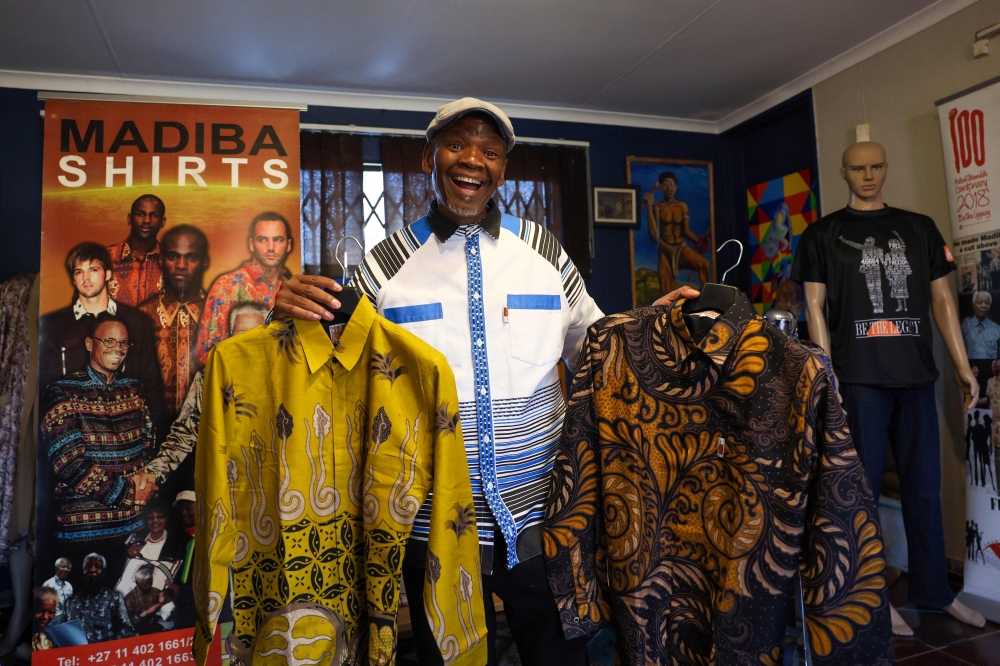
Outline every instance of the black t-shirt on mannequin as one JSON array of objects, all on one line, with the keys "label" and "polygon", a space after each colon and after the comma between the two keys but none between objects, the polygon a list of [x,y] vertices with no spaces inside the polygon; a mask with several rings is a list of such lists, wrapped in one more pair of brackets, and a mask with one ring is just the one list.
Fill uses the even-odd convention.
[{"label": "black t-shirt on mannequin", "polygon": [[931,384],[939,377],[932,350],[933,337],[930,318],[931,282],[956,270],[952,256],[934,222],[926,216],[890,207],[872,211],[863,211],[845,207],[807,227],[799,242],[792,269],[792,280],[826,284],[832,362],[840,382],[890,387],[910,387]]}]

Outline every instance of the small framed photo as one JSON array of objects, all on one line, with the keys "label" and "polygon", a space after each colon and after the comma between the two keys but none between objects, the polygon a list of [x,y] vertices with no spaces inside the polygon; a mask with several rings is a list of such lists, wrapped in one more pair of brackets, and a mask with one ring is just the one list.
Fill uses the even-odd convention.
[{"label": "small framed photo", "polygon": [[638,227],[640,222],[639,214],[640,210],[639,185],[604,186],[596,185],[593,189],[593,197],[594,223],[599,226],[614,227],[633,229]]}]

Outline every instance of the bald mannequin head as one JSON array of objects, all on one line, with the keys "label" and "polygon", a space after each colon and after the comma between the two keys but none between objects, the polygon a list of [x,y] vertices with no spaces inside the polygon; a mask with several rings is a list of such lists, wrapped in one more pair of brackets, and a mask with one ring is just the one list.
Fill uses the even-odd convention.
[{"label": "bald mannequin head", "polygon": [[876,142],[867,141],[854,144],[845,150],[842,157],[842,167],[839,172],[848,185],[850,192],[849,207],[861,210],[875,210],[883,207],[882,189],[885,181],[888,165],[884,147]]}]

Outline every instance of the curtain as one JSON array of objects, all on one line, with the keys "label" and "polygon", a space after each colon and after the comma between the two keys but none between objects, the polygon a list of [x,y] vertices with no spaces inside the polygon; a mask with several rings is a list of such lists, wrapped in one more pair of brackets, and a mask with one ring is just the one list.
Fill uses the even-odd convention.
[{"label": "curtain", "polygon": [[587,153],[585,148],[569,146],[537,145],[518,144],[509,154],[505,182],[497,191],[496,196],[500,208],[509,214],[542,223],[561,242],[583,277],[590,277],[590,239],[591,231],[589,201],[590,186],[587,168]]},{"label": "curtain", "polygon": [[387,236],[401,229],[406,225],[424,216],[434,196],[431,178],[422,171],[422,153],[426,143],[424,139],[391,136],[383,135],[381,141],[385,220],[385,228]]},{"label": "curtain", "polygon": [[324,132],[300,131],[301,166],[301,218],[302,236],[301,249],[304,273],[320,274],[330,277],[342,277],[342,271],[334,253],[337,243],[346,236],[352,236],[358,240],[362,247],[350,241],[341,244],[340,255],[342,260],[346,249],[349,270],[360,263],[364,253],[363,158],[362,136]]},{"label": "curtain", "polygon": [[[583,276],[590,277],[590,186],[587,168],[587,151],[581,147],[518,144],[509,154],[505,182],[496,192],[495,200],[502,211],[543,225],[559,239]],[[417,138],[382,136],[382,162],[387,235],[424,216],[434,195],[430,176],[422,171],[422,153],[426,141]]]},{"label": "curtain", "polygon": [[25,404],[31,404],[35,396],[25,395],[28,385],[31,356],[31,339],[29,335],[29,317],[28,308],[31,297],[35,274],[27,274],[12,278],[0,284],[0,559],[6,556],[8,550],[17,534],[11,534],[18,465],[18,450],[23,427],[22,411]]}]

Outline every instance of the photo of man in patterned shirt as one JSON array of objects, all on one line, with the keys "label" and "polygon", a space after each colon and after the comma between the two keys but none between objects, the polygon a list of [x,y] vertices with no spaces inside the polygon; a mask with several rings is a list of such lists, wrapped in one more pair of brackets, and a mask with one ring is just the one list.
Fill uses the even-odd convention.
[{"label": "photo of man in patterned shirt", "polygon": [[130,229],[129,236],[123,241],[108,247],[114,264],[114,277],[109,283],[109,290],[113,299],[130,306],[136,306],[157,292],[161,284],[160,245],[157,240],[157,235],[166,222],[165,205],[160,198],[152,194],[144,194],[134,201],[127,216],[127,222]]},{"label": "photo of man in patterned shirt", "polygon": [[254,217],[249,226],[247,245],[251,256],[239,269],[219,276],[213,284],[207,296],[198,336],[197,351],[198,366],[203,367],[209,350],[217,343],[227,337],[230,310],[235,304],[250,301],[262,303],[269,307],[273,304],[273,299],[283,280],[291,276],[284,263],[295,247],[291,226],[285,217],[275,212],[265,212]]}]

